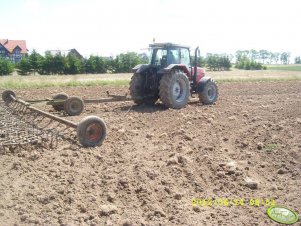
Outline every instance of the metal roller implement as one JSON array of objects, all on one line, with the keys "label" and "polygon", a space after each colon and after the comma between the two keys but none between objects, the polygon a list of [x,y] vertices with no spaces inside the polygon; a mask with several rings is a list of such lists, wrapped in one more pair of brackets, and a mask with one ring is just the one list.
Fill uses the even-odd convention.
[{"label": "metal roller implement", "polygon": [[[28,144],[32,144],[50,139],[52,143],[54,138],[60,138],[74,141],[75,135],[76,134],[77,139],[80,144],[85,147],[89,147],[100,146],[106,137],[106,125],[102,118],[95,116],[87,116],[78,123],[73,122],[41,110],[33,106],[28,102],[18,98],[17,98],[13,90],[7,90],[2,93],[2,99],[4,102],[0,103],[0,148],[22,145]],[[76,105],[75,109],[80,103],[77,98],[73,98],[69,103],[69,108],[72,109]]]}]

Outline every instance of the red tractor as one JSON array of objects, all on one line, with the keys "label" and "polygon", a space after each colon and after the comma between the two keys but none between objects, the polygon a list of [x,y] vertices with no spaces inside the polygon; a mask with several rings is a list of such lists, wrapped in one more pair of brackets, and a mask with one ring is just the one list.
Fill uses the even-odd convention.
[{"label": "red tractor", "polygon": [[133,75],[130,84],[130,94],[134,102],[139,105],[144,103],[153,104],[160,98],[163,104],[168,107],[178,109],[185,107],[188,102],[190,94],[198,94],[200,101],[204,104],[212,104],[216,102],[218,97],[218,88],[215,82],[209,76],[205,76],[205,72],[203,68],[197,67],[199,48],[197,47],[195,51],[195,62],[193,67],[191,64],[191,60],[189,47],[170,43],[155,43],[150,45],[151,53],[150,64],[140,64],[133,68]]}]

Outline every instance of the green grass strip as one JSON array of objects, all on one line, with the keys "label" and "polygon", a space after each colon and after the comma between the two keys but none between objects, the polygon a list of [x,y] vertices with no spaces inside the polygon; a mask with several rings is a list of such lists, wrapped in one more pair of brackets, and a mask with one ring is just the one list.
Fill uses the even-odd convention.
[{"label": "green grass strip", "polygon": [[129,84],[129,80],[110,80],[80,81],[43,81],[32,81],[28,80],[28,81],[24,80],[20,80],[18,79],[14,80],[10,80],[1,82],[0,84],[0,88],[7,89],[16,89],[31,88],[35,88],[56,87],[68,87],[89,86],[107,86],[105,85],[114,86],[122,86],[127,85]]},{"label": "green grass strip", "polygon": [[[5,89],[19,89],[34,88],[57,87],[78,87],[85,86],[89,87],[94,86],[128,86],[130,81],[126,79],[122,80],[91,80],[85,81],[75,80],[67,81],[61,80],[63,81],[58,81],[40,80],[36,81],[28,79],[28,80],[17,78],[13,78],[15,79],[0,80],[0,88]],[[232,83],[237,82],[235,83],[244,82],[271,82],[276,81],[274,82],[296,81],[301,81],[301,76],[291,76],[289,77],[278,77],[272,78],[274,77],[266,78],[268,77],[261,78],[257,77],[251,78],[220,78],[214,79],[219,83]]]},{"label": "green grass strip", "polygon": [[301,77],[297,76],[293,76],[289,77],[278,77],[272,78],[274,77],[268,78],[233,78],[222,78],[214,79],[219,83],[232,83],[237,82],[235,83],[242,82],[274,82],[297,81],[301,81]]}]

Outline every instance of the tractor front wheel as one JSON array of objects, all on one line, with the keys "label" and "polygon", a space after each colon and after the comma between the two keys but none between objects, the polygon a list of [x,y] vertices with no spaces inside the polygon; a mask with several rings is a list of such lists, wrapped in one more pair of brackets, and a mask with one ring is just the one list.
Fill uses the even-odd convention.
[{"label": "tractor front wheel", "polygon": [[186,75],[182,71],[178,70],[172,70],[169,74],[164,74],[160,82],[160,86],[159,91],[160,98],[164,105],[171,108],[179,109],[185,107],[188,102],[190,94],[190,86],[189,81]]},{"label": "tractor front wheel", "polygon": [[199,92],[199,99],[201,103],[208,105],[212,104],[216,102],[218,97],[218,88],[216,84],[213,80],[209,80],[205,85],[203,90],[200,94]]}]

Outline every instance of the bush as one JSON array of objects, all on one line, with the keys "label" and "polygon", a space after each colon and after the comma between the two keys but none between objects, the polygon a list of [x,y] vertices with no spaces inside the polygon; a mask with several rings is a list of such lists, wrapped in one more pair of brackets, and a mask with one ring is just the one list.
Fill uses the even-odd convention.
[{"label": "bush", "polygon": [[210,70],[217,71],[230,70],[231,66],[232,66],[230,60],[228,56],[216,54],[208,54],[206,60],[206,67]]},{"label": "bush", "polygon": [[113,62],[112,68],[114,73],[124,73],[131,72],[132,68],[139,64],[141,64],[146,63],[144,59],[136,53],[132,52],[127,52],[129,53],[123,53],[118,55]]},{"label": "bush", "polygon": [[240,58],[237,62],[236,61],[235,68],[247,70],[265,70],[266,68],[266,67],[262,65],[262,64],[250,59],[246,57],[244,57]]},{"label": "bush", "polygon": [[1,57],[0,58],[0,74],[1,76],[6,75],[7,75],[11,74],[14,70],[14,65],[8,60]]}]

